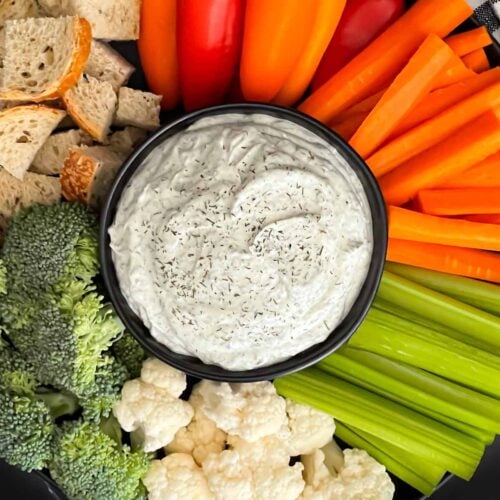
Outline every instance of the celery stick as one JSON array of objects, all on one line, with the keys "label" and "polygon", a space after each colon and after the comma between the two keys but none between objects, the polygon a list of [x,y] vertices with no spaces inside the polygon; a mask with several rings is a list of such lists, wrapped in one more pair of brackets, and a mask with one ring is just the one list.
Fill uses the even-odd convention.
[{"label": "celery stick", "polygon": [[382,299],[421,315],[480,341],[492,346],[496,353],[500,353],[500,318],[440,293],[424,287],[392,273],[385,271],[377,295]]},{"label": "celery stick", "polygon": [[405,407],[313,368],[276,380],[275,385],[282,395],[317,408],[348,424],[367,432],[436,464],[464,479],[470,478],[477,466],[484,451],[484,445],[475,440]]},{"label": "celery stick", "polygon": [[[500,433],[500,401],[493,399],[414,367],[402,364],[372,353],[344,346],[340,351],[326,358],[319,364],[320,368],[330,373],[423,413],[427,413],[433,418],[440,419],[440,413],[448,425],[456,421],[469,424],[458,429],[464,431],[472,426],[491,431],[487,436],[486,440],[496,433]],[[485,433],[480,433],[481,437],[485,438]]]},{"label": "celery stick", "polygon": [[416,267],[392,263],[386,263],[386,270],[431,289],[445,294],[496,315],[500,317],[500,286],[482,281],[473,279],[424,269]]},{"label": "celery stick", "polygon": [[[440,474],[440,478],[435,481],[436,474],[432,471],[433,476],[431,481],[427,476],[428,472],[419,469],[424,469],[426,463],[422,458],[413,455],[390,444],[366,434],[361,431],[350,428],[337,420],[336,423],[336,436],[353,448],[359,448],[365,450],[371,456],[387,468],[387,470],[405,482],[426,495],[430,495],[433,491],[446,471],[433,465]],[[424,467],[419,467],[421,463]]]},{"label": "celery stick", "polygon": [[472,388],[479,392],[496,396],[500,396],[500,368],[498,364],[498,358],[475,348],[444,336],[420,326],[380,311],[372,310],[356,333],[349,342],[350,346],[369,351],[423,369]]},{"label": "celery stick", "polygon": [[408,310],[381,299],[377,297],[373,305],[375,309],[383,311],[425,327],[459,341],[473,346],[486,352],[492,351],[492,346],[486,342],[482,342],[477,339],[447,327],[444,325],[416,314]]}]

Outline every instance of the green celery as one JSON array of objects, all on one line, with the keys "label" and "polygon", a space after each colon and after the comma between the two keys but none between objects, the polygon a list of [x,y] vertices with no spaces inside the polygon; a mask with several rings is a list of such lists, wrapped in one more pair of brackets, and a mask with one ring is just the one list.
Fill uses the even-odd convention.
[{"label": "green celery", "polygon": [[386,270],[426,287],[450,296],[496,315],[500,317],[500,286],[475,279],[458,276],[395,263],[386,263]]},{"label": "green celery", "polygon": [[[323,370],[418,411],[454,427],[458,425],[459,431],[474,433],[474,426],[479,428],[475,435],[489,441],[496,433],[500,433],[500,401],[494,399],[466,388],[427,372],[411,366],[399,363],[376,354],[352,348],[347,346],[324,359],[318,366]],[[489,433],[481,433],[479,429],[490,431]]]},{"label": "green celery", "polygon": [[500,358],[416,324],[376,309],[372,309],[363,323],[349,342],[350,346],[365,350],[421,368],[472,388],[480,392],[500,397]]},{"label": "green celery", "polygon": [[377,297],[373,304],[373,308],[389,313],[406,320],[419,325],[424,326],[432,330],[445,335],[459,341],[473,346],[486,352],[490,352],[492,350],[492,346],[486,342],[482,342],[477,339],[447,327],[444,325],[428,319],[415,313]]},{"label": "green celery", "polygon": [[500,353],[500,318],[440,293],[427,288],[385,270],[378,293],[378,297],[395,305],[411,311],[487,344],[491,346],[491,352]]},{"label": "green celery", "polygon": [[420,457],[413,455],[398,447],[356,429],[351,428],[337,420],[335,435],[349,446],[362,449],[379,462],[390,472],[425,495],[430,495],[440,481],[446,471],[432,463],[426,462]]},{"label": "green celery", "polygon": [[276,380],[275,384],[279,393],[286,397],[317,408],[329,414],[347,424],[367,432],[423,458],[465,479],[471,478],[484,452],[484,445],[476,440],[412,410],[324,372],[316,368],[312,368]]}]

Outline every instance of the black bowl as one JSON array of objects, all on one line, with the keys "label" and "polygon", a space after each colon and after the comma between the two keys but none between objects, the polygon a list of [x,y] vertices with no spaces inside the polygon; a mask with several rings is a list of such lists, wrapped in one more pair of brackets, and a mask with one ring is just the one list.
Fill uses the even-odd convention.
[{"label": "black bowl", "polygon": [[[101,214],[100,237],[100,255],[103,277],[111,299],[118,314],[127,328],[149,353],[172,366],[198,378],[232,382],[245,382],[269,380],[294,372],[314,364],[343,345],[354,333],[364,318],[371,305],[379,285],[385,261],[387,242],[387,226],[385,206],[381,192],[375,179],[362,159],[337,135],[317,121],[301,113],[290,109],[261,104],[231,104],[204,109],[184,116],[162,128],[144,143],[124,164],[111,189]],[[228,113],[252,114],[257,113],[270,115],[297,123],[332,144],[347,161],[357,174],[364,188],[370,205],[373,224],[373,253],[367,276],[355,303],[346,317],[327,339],[284,361],[265,367],[244,371],[230,371],[214,365],[207,365],[197,358],[176,353],[157,341],[150,333],[136,314],[131,310],[120,289],[112,259],[108,229],[113,222],[117,205],[123,189],[134,173],[151,151],[169,137],[184,130],[199,118]]]}]

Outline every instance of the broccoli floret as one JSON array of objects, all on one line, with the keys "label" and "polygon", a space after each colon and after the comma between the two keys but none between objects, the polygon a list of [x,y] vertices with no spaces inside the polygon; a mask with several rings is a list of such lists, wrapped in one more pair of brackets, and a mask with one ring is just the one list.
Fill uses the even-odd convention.
[{"label": "broccoli floret", "polygon": [[73,396],[50,391],[46,389],[38,388],[31,367],[18,353],[8,346],[5,342],[1,341],[0,348],[0,456],[12,465],[16,465],[27,471],[43,468],[47,463],[51,455],[54,430],[54,420],[60,416],[73,413],[77,408],[77,402]]},{"label": "broccoli floret", "polygon": [[119,398],[122,386],[129,377],[126,367],[112,356],[103,356],[103,365],[98,367],[94,383],[87,393],[80,398],[80,403],[83,408],[83,413],[84,419],[98,424],[102,419],[110,416],[113,405]]},{"label": "broccoli floret", "polygon": [[101,431],[100,427],[92,423],[79,421],[75,422],[66,422],[57,433],[54,448],[53,458],[49,464],[49,471],[52,477],[71,500],[134,500],[145,498],[145,490],[141,480],[146,473],[149,465],[149,459],[144,452],[131,452],[128,446],[119,447],[114,440]]},{"label": "broccoli floret", "polygon": [[37,378],[41,383],[68,390],[79,396],[86,393],[93,383],[96,371],[102,362],[101,354],[124,329],[112,309],[103,303],[103,297],[96,293],[92,280],[98,270],[97,220],[79,204],[61,203],[49,206],[35,206],[18,213],[11,222],[2,252],[7,274],[7,294],[1,302],[0,311],[10,338],[16,347],[35,369]]},{"label": "broccoli floret", "polygon": [[112,346],[112,350],[118,360],[122,362],[126,367],[131,378],[139,378],[143,362],[147,356],[145,352],[141,346],[129,332],[125,332]]}]

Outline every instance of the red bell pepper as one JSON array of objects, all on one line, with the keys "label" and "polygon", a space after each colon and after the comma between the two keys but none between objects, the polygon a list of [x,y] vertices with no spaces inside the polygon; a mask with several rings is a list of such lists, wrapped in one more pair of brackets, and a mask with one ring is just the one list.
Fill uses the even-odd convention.
[{"label": "red bell pepper", "polygon": [[315,74],[312,83],[312,89],[316,90],[363,49],[397,19],[405,11],[405,0],[348,0],[339,24]]},{"label": "red bell pepper", "polygon": [[245,12],[244,0],[179,0],[177,15],[177,41],[182,100],[187,111],[222,103],[229,90],[236,73],[240,56]]}]

